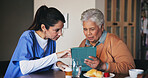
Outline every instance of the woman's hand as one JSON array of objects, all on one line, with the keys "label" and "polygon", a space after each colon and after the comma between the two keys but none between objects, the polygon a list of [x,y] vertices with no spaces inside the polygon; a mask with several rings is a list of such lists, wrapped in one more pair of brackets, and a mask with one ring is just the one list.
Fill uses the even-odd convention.
[{"label": "woman's hand", "polygon": [[64,63],[60,61],[59,60],[56,64],[58,68],[59,67],[63,72],[67,66],[68,67],[69,66]]},{"label": "woman's hand", "polygon": [[57,58],[68,58],[69,57],[70,59],[71,55],[71,49],[67,49],[69,50],[65,50],[60,52],[55,53],[57,54]]},{"label": "woman's hand", "polygon": [[88,57],[94,60],[85,59],[84,63],[85,63],[92,68],[97,69],[105,70],[106,68],[105,62],[104,64],[99,58],[91,56]]},{"label": "woman's hand", "polygon": [[98,58],[91,56],[88,57],[94,60],[85,59],[84,62],[85,63],[92,68],[96,68],[100,62],[100,60]]}]

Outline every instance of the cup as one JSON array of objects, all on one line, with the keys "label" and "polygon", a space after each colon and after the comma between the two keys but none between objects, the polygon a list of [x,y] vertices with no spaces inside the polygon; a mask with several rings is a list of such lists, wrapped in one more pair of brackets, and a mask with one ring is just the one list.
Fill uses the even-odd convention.
[{"label": "cup", "polygon": [[72,76],[75,77],[79,78],[81,73],[81,66],[82,68],[80,61],[76,60],[73,59],[72,62],[72,69],[73,73],[72,71]]},{"label": "cup", "polygon": [[141,69],[130,69],[129,72],[130,77],[133,78],[137,78],[138,73],[139,74],[141,74],[145,71]]},{"label": "cup", "polygon": [[70,67],[66,67],[64,71],[65,73],[65,78],[72,78],[72,68]]}]

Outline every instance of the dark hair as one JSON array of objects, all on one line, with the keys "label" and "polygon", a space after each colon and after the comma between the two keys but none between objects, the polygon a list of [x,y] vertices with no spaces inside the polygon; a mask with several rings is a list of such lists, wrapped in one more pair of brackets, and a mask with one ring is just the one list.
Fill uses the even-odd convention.
[{"label": "dark hair", "polygon": [[41,24],[44,24],[47,30],[48,29],[49,29],[50,26],[54,26],[58,21],[63,21],[61,22],[65,23],[65,20],[63,14],[57,9],[53,7],[48,8],[48,7],[44,5],[40,7],[37,11],[34,19],[32,25],[27,29],[30,30],[36,30],[34,31],[39,30],[41,30]]}]

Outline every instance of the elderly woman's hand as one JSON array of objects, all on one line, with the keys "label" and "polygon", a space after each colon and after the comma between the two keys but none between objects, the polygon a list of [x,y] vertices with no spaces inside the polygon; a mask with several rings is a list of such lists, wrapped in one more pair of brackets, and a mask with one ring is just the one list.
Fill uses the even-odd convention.
[{"label": "elderly woman's hand", "polygon": [[104,64],[99,58],[91,56],[88,57],[94,60],[85,59],[84,63],[85,63],[92,68],[96,69],[105,70],[106,68],[105,62]]},{"label": "elderly woman's hand", "polygon": [[69,50],[65,50],[60,52],[55,53],[57,54],[57,58],[70,58],[71,56],[71,49],[67,49]]},{"label": "elderly woman's hand", "polygon": [[98,58],[91,56],[88,57],[94,60],[85,59],[84,63],[85,63],[92,68],[96,68],[100,62],[100,60]]}]

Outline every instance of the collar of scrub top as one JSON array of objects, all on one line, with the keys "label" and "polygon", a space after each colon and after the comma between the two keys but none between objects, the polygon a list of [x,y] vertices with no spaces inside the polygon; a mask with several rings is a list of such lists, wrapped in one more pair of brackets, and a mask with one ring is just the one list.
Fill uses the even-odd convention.
[{"label": "collar of scrub top", "polygon": [[100,38],[97,42],[95,46],[92,46],[89,41],[90,40],[86,40],[85,45],[86,47],[86,45],[90,47],[95,47],[100,44],[103,43],[104,44],[106,38],[107,32],[105,31],[104,30]]}]

